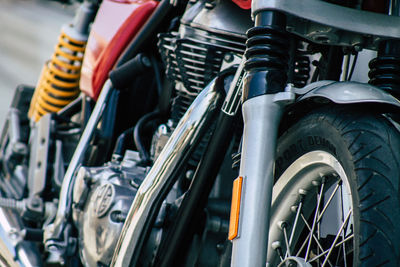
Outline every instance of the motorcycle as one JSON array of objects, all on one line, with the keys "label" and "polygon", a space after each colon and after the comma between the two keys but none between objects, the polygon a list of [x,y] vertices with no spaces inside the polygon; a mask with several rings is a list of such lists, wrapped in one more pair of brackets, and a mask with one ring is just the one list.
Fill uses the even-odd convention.
[{"label": "motorcycle", "polygon": [[[252,0],[141,0],[85,0],[80,6],[72,23],[63,27],[53,56],[45,64],[36,88],[22,85],[17,87],[1,137],[0,262],[5,266],[334,266],[400,266],[400,202],[399,197],[400,147],[399,123],[400,9],[398,1],[342,0]],[[359,52],[364,49],[377,51],[377,56],[369,62],[369,83],[351,82]]]}]

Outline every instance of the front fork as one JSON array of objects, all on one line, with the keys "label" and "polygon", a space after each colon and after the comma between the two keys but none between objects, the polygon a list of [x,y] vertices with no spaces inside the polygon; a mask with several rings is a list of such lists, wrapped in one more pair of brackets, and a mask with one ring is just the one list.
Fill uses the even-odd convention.
[{"label": "front fork", "polygon": [[255,27],[248,31],[248,35],[245,68],[248,74],[244,80],[243,97],[243,105],[242,109],[244,122],[244,127],[240,171],[241,186],[238,199],[238,222],[230,234],[233,243],[232,260],[232,266],[265,266],[266,262],[272,190],[274,177],[274,166],[278,129],[285,105],[294,100],[294,95],[286,85],[289,59],[289,42],[285,31],[286,23],[284,14],[273,11],[262,11],[255,18]]}]

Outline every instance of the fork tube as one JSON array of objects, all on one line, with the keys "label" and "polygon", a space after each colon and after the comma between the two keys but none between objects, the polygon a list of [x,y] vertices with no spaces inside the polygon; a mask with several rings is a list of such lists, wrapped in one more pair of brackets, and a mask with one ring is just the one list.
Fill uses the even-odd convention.
[{"label": "fork tube", "polygon": [[243,106],[242,110],[244,122],[243,144],[241,156],[240,175],[243,179],[238,235],[233,241],[232,266],[262,267],[266,264],[270,210],[273,181],[273,172],[278,128],[285,104],[293,98],[293,94],[285,91],[289,57],[289,42],[285,30],[286,20],[283,14],[272,11],[264,11],[257,14],[256,19],[256,26],[248,31],[248,35],[246,55],[247,61],[245,65],[247,75],[244,81]]}]

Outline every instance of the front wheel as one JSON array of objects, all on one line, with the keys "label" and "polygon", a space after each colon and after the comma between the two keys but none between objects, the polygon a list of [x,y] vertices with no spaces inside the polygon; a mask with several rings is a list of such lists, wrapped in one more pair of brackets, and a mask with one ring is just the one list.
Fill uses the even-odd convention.
[{"label": "front wheel", "polygon": [[400,162],[400,135],[385,117],[360,110],[334,106],[315,111],[300,120],[281,136],[278,144],[276,164],[276,180],[273,193],[271,222],[269,239],[268,260],[270,266],[400,266],[399,256],[400,252],[400,213],[399,190]]}]

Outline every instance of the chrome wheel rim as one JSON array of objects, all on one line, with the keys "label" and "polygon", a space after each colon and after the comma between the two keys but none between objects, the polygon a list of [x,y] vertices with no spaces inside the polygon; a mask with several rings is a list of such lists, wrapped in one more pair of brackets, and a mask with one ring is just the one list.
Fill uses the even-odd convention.
[{"label": "chrome wheel rim", "polygon": [[293,263],[296,258],[307,266],[352,266],[353,245],[354,239],[353,206],[349,180],[340,162],[330,153],[323,151],[312,151],[302,156],[292,163],[279,178],[273,187],[271,222],[270,227],[267,266],[300,266]]}]

